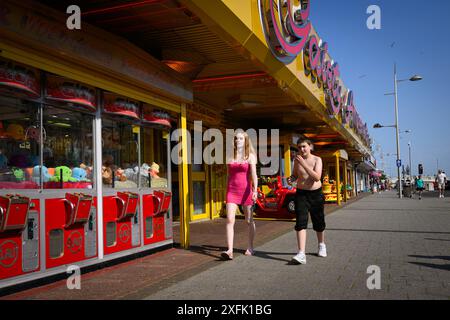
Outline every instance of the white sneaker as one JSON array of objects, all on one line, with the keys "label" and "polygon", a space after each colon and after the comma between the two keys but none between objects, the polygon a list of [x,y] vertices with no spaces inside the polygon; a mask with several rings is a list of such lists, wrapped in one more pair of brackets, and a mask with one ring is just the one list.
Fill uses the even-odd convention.
[{"label": "white sneaker", "polygon": [[304,253],[302,252],[300,252],[291,259],[295,261],[299,264],[306,264],[306,257]]},{"label": "white sneaker", "polygon": [[320,243],[319,245],[318,256],[321,257],[327,257],[326,245],[324,243]]}]

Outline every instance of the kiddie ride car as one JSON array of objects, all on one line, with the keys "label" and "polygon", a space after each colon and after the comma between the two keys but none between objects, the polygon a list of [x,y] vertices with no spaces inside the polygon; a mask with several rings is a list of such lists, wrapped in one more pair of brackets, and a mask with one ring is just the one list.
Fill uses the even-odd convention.
[{"label": "kiddie ride car", "polygon": [[267,181],[267,187],[271,190],[267,193],[262,192],[260,188],[258,188],[258,197],[254,206],[254,213],[256,218],[266,218],[289,219],[295,219],[295,198],[296,188],[286,183],[284,178],[283,180],[280,175],[275,178]]}]

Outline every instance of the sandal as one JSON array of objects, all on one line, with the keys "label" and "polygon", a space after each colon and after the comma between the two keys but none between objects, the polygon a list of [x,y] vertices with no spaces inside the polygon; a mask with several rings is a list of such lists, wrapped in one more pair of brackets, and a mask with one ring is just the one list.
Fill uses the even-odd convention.
[{"label": "sandal", "polygon": [[247,249],[245,253],[244,254],[244,255],[249,256],[253,256],[254,254],[254,250],[252,249]]},{"label": "sandal", "polygon": [[232,252],[230,255],[228,252],[225,251],[221,253],[221,257],[225,260],[233,260],[233,256]]}]

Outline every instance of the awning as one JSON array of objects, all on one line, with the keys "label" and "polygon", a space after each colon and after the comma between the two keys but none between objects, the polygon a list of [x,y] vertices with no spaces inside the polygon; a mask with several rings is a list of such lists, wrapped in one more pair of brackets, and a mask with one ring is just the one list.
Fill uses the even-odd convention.
[{"label": "awning", "polygon": [[364,161],[364,162],[359,163],[356,168],[356,170],[365,173],[369,173],[371,171],[376,170],[376,168],[373,163],[372,163],[368,161]]}]

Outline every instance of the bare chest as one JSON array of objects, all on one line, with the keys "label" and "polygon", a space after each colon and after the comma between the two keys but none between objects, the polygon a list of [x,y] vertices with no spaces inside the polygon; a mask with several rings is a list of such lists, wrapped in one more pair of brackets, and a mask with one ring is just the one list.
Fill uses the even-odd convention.
[{"label": "bare chest", "polygon": [[[312,170],[314,170],[316,164],[316,160],[313,158],[311,159],[307,159],[305,160],[306,166]],[[306,170],[303,166],[299,165],[298,164],[300,174],[303,176],[308,175],[307,171]]]}]

